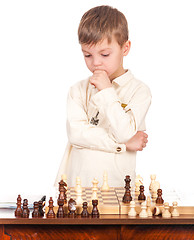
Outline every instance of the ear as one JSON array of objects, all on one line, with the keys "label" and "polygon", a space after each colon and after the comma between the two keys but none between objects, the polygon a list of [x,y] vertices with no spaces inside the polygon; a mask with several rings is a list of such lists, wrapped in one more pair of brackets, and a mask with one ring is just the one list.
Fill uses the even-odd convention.
[{"label": "ear", "polygon": [[128,42],[127,40],[123,46],[123,56],[127,56],[130,50],[131,44],[131,43],[128,39]]}]

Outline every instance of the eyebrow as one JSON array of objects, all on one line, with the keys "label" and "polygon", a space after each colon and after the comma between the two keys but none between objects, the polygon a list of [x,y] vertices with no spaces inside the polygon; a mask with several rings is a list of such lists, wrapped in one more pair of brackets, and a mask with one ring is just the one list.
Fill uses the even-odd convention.
[{"label": "eyebrow", "polygon": [[[99,53],[109,50],[113,50],[110,48],[105,48],[101,50],[100,49]],[[82,52],[88,53],[91,54],[91,53],[87,51],[82,48]]]}]

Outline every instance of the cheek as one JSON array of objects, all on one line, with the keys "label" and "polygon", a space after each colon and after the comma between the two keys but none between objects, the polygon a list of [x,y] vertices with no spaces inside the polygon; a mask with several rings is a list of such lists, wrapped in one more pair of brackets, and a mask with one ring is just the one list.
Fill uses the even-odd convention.
[{"label": "cheek", "polygon": [[89,70],[91,70],[91,62],[88,58],[84,58],[86,65]]}]

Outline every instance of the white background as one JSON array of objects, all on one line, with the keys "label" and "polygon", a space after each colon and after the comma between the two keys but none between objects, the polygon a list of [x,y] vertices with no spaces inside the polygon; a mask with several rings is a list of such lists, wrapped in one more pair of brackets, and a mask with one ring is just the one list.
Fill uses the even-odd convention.
[{"label": "white background", "polygon": [[170,188],[190,194],[193,189],[193,175],[194,143],[193,139],[194,131],[194,116],[193,112],[194,94],[193,82],[194,78],[194,37],[193,28],[194,18],[192,0],[172,0],[104,1],[84,0],[80,1],[50,0],[17,1],[1,0],[0,5],[0,164],[0,197],[9,200],[19,194],[44,194],[52,188],[67,142],[66,131],[66,98],[69,87],[76,82],[85,78],[90,74],[85,65],[77,38],[77,30],[80,19],[84,12],[97,5],[108,4],[116,7],[125,14],[129,24],[130,39],[132,43],[131,51],[124,61],[125,68],[130,68],[136,77],[144,82],[150,87],[153,97],[151,106],[147,116],[147,132],[149,136],[149,145],[137,157],[137,173],[141,174],[146,182],[150,182],[149,174],[156,173],[163,189]]}]

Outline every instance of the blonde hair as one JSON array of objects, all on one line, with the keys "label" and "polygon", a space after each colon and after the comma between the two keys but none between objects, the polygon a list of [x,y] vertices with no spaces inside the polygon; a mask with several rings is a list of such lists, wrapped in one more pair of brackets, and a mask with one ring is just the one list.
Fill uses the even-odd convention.
[{"label": "blonde hair", "polygon": [[101,41],[105,38],[107,38],[109,44],[110,42],[111,44],[112,37],[114,36],[120,46],[122,47],[124,43],[128,40],[128,24],[126,19],[123,13],[122,13],[115,8],[108,6],[99,6],[91,9],[86,12],[82,17],[79,25],[78,32],[79,43],[82,44],[90,44],[94,45]]}]

